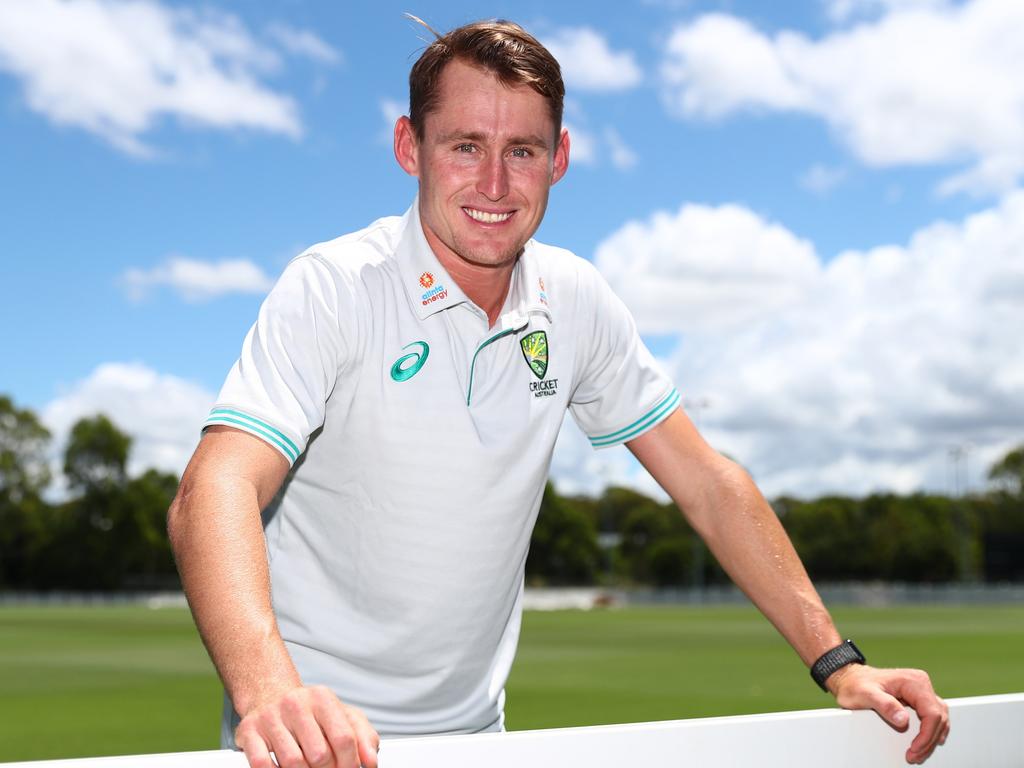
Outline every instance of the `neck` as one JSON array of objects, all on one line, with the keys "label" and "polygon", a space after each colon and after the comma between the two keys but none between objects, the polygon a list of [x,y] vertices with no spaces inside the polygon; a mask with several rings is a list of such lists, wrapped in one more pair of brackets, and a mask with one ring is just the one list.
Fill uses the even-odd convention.
[{"label": "neck", "polygon": [[467,261],[451,251],[440,241],[428,227],[422,226],[427,241],[439,262],[467,297],[487,314],[489,326],[493,327],[497,321],[510,289],[511,276],[518,257],[511,259],[504,263],[493,265],[483,265]]},{"label": "neck", "polygon": [[494,266],[485,266],[473,264],[460,259],[447,259],[439,257],[439,261],[454,281],[470,300],[486,313],[491,327],[496,324],[510,289],[511,277],[515,262],[511,262],[506,265]]}]

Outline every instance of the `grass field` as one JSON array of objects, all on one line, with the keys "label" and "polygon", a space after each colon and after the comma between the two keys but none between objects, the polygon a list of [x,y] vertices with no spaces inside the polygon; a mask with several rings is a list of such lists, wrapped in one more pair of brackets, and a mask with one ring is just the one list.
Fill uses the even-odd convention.
[{"label": "grass field", "polygon": [[[121,607],[0,608],[0,761],[216,748],[221,689],[186,610]],[[672,607],[583,612],[527,613],[520,650],[508,687],[508,726],[517,729],[747,713],[828,706],[832,700],[814,686],[796,656],[754,609],[730,607]],[[956,608],[835,609],[834,613],[843,633],[854,636],[873,664],[912,665],[928,668],[941,694],[948,697],[1024,691],[1024,606]]]}]

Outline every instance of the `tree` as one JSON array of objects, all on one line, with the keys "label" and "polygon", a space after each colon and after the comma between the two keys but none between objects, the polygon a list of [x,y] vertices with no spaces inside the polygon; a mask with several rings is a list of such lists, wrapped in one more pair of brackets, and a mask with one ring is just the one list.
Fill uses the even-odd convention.
[{"label": "tree", "polygon": [[51,435],[31,410],[17,408],[9,397],[0,396],[0,587],[24,588],[28,585],[32,560],[43,536],[40,519],[42,508],[46,506],[41,495],[51,479],[46,454]]},{"label": "tree", "polygon": [[62,506],[52,520],[53,534],[46,556],[45,578],[50,586],[81,589],[115,589],[164,586],[174,582],[173,565],[165,529],[165,514],[174,494],[178,478],[151,469],[138,478],[128,479],[126,466],[132,439],[102,415],[80,420],[73,425],[64,458],[64,468],[69,487],[79,494]]},{"label": "tree", "polygon": [[778,499],[773,505],[812,579],[829,581],[870,579],[877,576],[879,564],[869,545],[863,503],[855,499],[838,496],[828,496],[810,501],[804,501],[788,498]]},{"label": "tree", "polygon": [[1007,453],[1004,457],[993,465],[989,470],[988,477],[1005,491],[1016,496],[1024,496],[1024,444]]},{"label": "tree", "polygon": [[27,409],[18,409],[9,397],[0,395],[0,504],[4,501],[16,504],[26,497],[40,495],[50,481],[50,471],[45,457],[51,434],[39,421],[35,414]]},{"label": "tree", "polygon": [[526,566],[527,579],[533,583],[564,585],[593,584],[600,560],[600,553],[594,524],[586,514],[562,501],[550,481],[546,486],[537,521],[531,540]]},{"label": "tree", "polygon": [[65,454],[63,470],[71,489],[88,493],[97,490],[123,486],[127,479],[126,465],[132,441],[130,436],[123,433],[105,416],[101,414],[94,417],[80,419],[72,428]]}]

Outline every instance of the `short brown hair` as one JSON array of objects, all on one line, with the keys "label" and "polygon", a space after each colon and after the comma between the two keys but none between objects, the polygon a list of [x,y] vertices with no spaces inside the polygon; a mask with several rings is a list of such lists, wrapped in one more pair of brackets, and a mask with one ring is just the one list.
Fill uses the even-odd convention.
[{"label": "short brown hair", "polygon": [[556,141],[561,128],[565,88],[558,62],[539,41],[514,22],[503,20],[479,21],[456,28],[443,35],[436,33],[423,21],[410,15],[412,19],[430,30],[437,37],[427,47],[412,68],[409,76],[410,94],[409,117],[418,138],[423,139],[425,117],[436,108],[438,84],[444,68],[455,58],[493,73],[504,85],[527,85],[546,99],[555,127]]}]

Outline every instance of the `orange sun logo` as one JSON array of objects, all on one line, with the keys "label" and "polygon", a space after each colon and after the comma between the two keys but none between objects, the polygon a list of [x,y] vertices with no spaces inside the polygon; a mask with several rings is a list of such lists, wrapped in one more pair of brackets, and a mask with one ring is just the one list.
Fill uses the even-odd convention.
[{"label": "orange sun logo", "polygon": [[433,275],[429,272],[424,272],[419,279],[419,283],[423,288],[428,289],[435,283]]},{"label": "orange sun logo", "polygon": [[539,287],[541,291],[545,291],[545,285],[543,279],[544,278],[538,278]]}]

